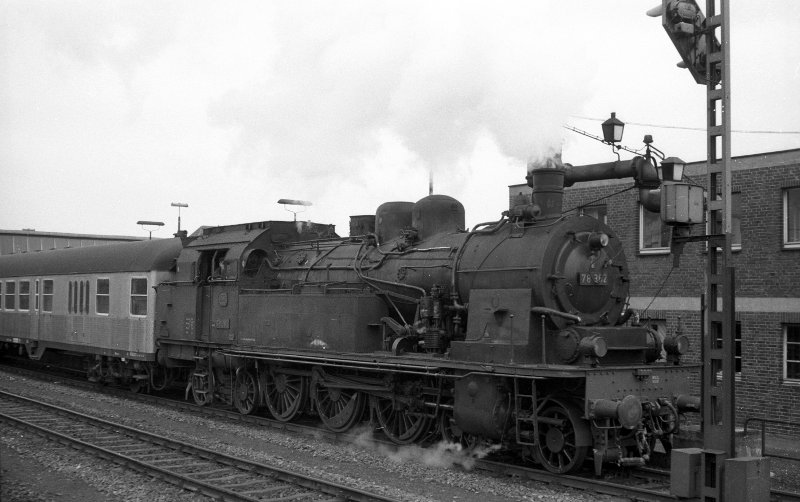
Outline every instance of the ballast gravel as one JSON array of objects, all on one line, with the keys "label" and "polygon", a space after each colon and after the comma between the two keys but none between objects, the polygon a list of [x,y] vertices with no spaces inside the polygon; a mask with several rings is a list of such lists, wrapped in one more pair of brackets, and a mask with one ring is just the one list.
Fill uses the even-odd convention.
[{"label": "ballast gravel", "polygon": [[[345,442],[334,443],[323,437],[312,437],[244,424],[232,423],[78,389],[54,381],[48,382],[13,375],[0,371],[0,389],[26,396],[44,398],[68,408],[194,444],[230,455],[311,475],[399,500],[413,502],[457,501],[462,502],[539,501],[545,502],[590,501],[613,501],[622,499],[507,477],[496,477],[471,470],[473,459],[452,448],[440,445],[424,448],[417,446],[394,448],[372,441],[368,428],[355,430]],[[144,501],[197,501],[210,499],[147,476],[132,472],[4,424],[0,434],[2,457],[1,499],[22,501],[77,500],[96,502],[105,500]],[[35,478],[19,471],[30,473],[32,468],[36,474]]]}]

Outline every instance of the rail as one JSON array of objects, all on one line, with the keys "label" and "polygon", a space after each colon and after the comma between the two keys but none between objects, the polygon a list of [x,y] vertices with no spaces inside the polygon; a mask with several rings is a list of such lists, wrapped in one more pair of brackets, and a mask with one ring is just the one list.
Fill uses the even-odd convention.
[{"label": "rail", "polygon": [[771,419],[757,418],[753,417],[746,420],[744,426],[744,431],[745,437],[748,433],[748,426],[750,422],[757,422],[761,423],[761,455],[766,456],[788,460],[796,461],[800,462],[800,457],[795,457],[777,454],[771,454],[766,451],[766,424],[794,427],[796,431],[799,425],[796,423]]}]

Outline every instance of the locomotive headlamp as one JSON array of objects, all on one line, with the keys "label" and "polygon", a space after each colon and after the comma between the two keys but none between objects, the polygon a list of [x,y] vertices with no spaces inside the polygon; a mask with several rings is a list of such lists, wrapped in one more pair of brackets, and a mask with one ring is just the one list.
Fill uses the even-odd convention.
[{"label": "locomotive headlamp", "polygon": [[670,181],[679,182],[682,180],[684,168],[686,164],[684,161],[676,157],[667,157],[657,166],[659,178],[663,181]]},{"label": "locomotive headlamp", "polygon": [[603,133],[604,142],[611,144],[621,142],[625,123],[615,117],[615,112],[611,112],[611,117],[602,123],[601,125]]},{"label": "locomotive headlamp", "polygon": [[606,355],[608,350],[606,340],[600,336],[589,336],[581,339],[579,345],[579,351],[584,355],[590,357],[602,358]]},{"label": "locomotive headlamp", "polygon": [[589,243],[590,249],[595,251],[601,249],[605,247],[609,244],[609,237],[607,234],[600,232],[596,233],[592,233],[589,238]]}]

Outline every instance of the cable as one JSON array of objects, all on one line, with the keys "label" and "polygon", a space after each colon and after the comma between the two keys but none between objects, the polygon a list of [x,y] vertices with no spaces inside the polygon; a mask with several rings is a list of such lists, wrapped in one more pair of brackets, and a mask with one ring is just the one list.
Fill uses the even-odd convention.
[{"label": "cable", "polygon": [[650,307],[654,302],[655,300],[660,294],[675,267],[673,265],[670,269],[667,275],[663,281],[661,285],[645,309],[640,313],[640,318],[645,318],[644,314],[648,311]]},{"label": "cable", "polygon": [[[655,124],[636,122],[626,122],[626,124],[649,127],[697,131],[706,131],[706,128],[696,127],[676,126]],[[731,133],[758,134],[800,134],[800,131],[786,131],[764,130],[752,130],[732,129]],[[570,115],[571,117],[579,119],[602,122],[608,119],[574,115]]]}]

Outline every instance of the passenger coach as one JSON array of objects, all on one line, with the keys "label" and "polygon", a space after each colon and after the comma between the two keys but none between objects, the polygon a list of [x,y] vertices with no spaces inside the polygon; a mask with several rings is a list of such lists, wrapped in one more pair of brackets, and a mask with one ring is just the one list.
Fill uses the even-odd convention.
[{"label": "passenger coach", "polygon": [[168,239],[0,256],[0,342],[24,345],[30,358],[54,361],[65,355],[78,355],[93,380],[129,384],[135,389],[153,381],[152,363],[155,359],[154,333],[155,285],[174,278],[175,261],[181,250],[181,239]]}]

